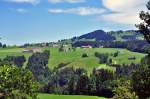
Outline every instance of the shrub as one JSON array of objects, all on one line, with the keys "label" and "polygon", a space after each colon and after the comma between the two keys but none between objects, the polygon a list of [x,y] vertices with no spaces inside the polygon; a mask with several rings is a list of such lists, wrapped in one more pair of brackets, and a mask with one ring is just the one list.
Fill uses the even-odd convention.
[{"label": "shrub", "polygon": [[83,53],[82,56],[83,58],[88,57],[88,54],[87,53]]}]

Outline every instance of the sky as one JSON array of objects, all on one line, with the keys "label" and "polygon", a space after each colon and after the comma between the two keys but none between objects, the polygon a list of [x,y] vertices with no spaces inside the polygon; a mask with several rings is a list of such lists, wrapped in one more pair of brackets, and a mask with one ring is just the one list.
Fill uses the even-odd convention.
[{"label": "sky", "polygon": [[101,29],[105,31],[120,30],[127,30],[136,29],[134,24],[138,24],[140,21],[138,15],[141,10],[146,10],[146,6],[145,6],[148,1],[149,0],[0,0],[0,36],[2,39],[1,38],[0,42],[5,43],[9,45],[20,45],[26,43],[30,43],[47,42],[56,41],[61,39],[65,39],[91,32],[95,30],[97,30]]}]

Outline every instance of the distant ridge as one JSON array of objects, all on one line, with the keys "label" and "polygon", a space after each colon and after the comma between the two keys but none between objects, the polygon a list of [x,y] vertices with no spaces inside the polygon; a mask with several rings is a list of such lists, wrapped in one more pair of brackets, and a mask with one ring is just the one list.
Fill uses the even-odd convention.
[{"label": "distant ridge", "polygon": [[93,32],[92,32],[79,36],[78,40],[79,39],[95,39],[97,41],[101,40],[106,41],[110,41],[115,40],[115,37],[102,30],[97,30]]},{"label": "distant ridge", "polygon": [[106,32],[103,30],[97,30],[92,32],[91,32],[83,34],[83,35],[77,37],[73,37],[72,40],[72,41],[76,41],[74,42],[79,41],[132,41],[139,40],[143,40],[143,38],[141,34],[142,33],[140,33],[136,30],[130,30],[122,31],[124,30],[114,31]]}]

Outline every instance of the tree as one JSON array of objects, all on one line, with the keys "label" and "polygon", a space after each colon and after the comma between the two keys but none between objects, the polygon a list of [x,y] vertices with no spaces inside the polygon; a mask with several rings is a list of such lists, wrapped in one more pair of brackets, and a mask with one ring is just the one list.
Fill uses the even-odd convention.
[{"label": "tree", "polygon": [[114,75],[113,71],[108,70],[104,69],[100,69],[99,71],[98,69],[95,75],[96,77],[96,87],[97,95],[101,96],[105,96],[105,97],[109,98],[113,96],[113,93],[111,88],[109,88],[109,85],[112,85],[109,83],[111,83],[113,79],[114,81]]},{"label": "tree", "polygon": [[95,52],[95,57],[99,58],[100,60],[100,64],[104,64],[108,63],[109,54],[107,53],[103,53]]},{"label": "tree", "polygon": [[[148,54],[142,61],[142,63],[138,70],[135,71],[132,76],[132,85],[133,89],[139,97],[141,99],[145,99],[150,96],[150,64],[149,66],[150,60],[150,53],[148,53]],[[143,22],[136,26],[138,27],[140,32],[144,35],[144,38],[148,41],[146,42],[150,43],[150,13],[148,12],[141,11],[139,17],[140,15],[140,18]],[[150,9],[150,0],[147,4],[147,7],[149,11]]]},{"label": "tree", "polygon": [[47,51],[45,51],[41,53],[35,53],[30,57],[29,58],[27,66],[27,70],[28,68],[33,74],[36,80],[41,83],[47,83],[49,79],[50,75],[50,71],[48,67],[48,62],[50,54],[49,51],[45,50]]},{"label": "tree", "polygon": [[143,65],[144,66],[140,66],[140,68],[134,72],[132,76],[132,80],[130,81],[132,81],[132,85],[133,89],[137,95],[138,95],[140,99],[145,99],[150,96],[150,70],[149,66]]},{"label": "tree", "polygon": [[[150,42],[150,16],[149,12],[141,11],[139,15],[140,18],[143,22],[138,25],[136,25],[139,29],[139,31],[143,34],[145,39],[146,39],[149,44]],[[147,4],[147,7],[149,11],[150,9],[150,0]]]},{"label": "tree", "polygon": [[2,62],[1,60],[1,65],[6,65],[4,64],[8,65],[6,64],[11,65],[16,65],[18,67],[22,67],[24,63],[26,60],[25,56],[8,56],[4,58]]},{"label": "tree", "polygon": [[113,56],[116,57],[118,56],[119,52],[117,52],[119,51],[115,52]]},{"label": "tree", "polygon": [[72,77],[69,82],[68,85],[69,95],[72,95],[76,93],[74,93],[75,89],[75,81],[74,77]]},{"label": "tree", "polygon": [[113,99],[138,99],[138,98],[134,92],[132,92],[132,89],[130,80],[126,80],[122,78],[120,79],[119,79],[115,81],[114,81],[116,85],[116,87],[114,88],[114,92],[115,96],[114,94]]},{"label": "tree", "polygon": [[87,53],[83,53],[82,56],[82,58],[84,58],[88,57],[88,54]]},{"label": "tree", "polygon": [[26,60],[25,56],[17,56],[19,57],[15,57],[14,64],[18,67],[22,67],[23,65]]},{"label": "tree", "polygon": [[77,85],[76,93],[80,95],[84,95],[88,94],[88,89],[89,79],[87,75],[84,74],[80,76],[78,80]]},{"label": "tree", "polygon": [[64,50],[64,46],[62,44],[59,49],[59,52],[63,52]]},{"label": "tree", "polygon": [[37,93],[36,93],[38,89],[38,85],[37,84],[34,80],[34,78],[31,72],[27,70],[18,68],[14,66],[0,66],[0,93],[2,93],[4,98],[13,99],[28,99],[30,97],[34,99],[38,98],[37,97]]},{"label": "tree", "polygon": [[2,44],[4,45],[1,47],[6,48],[7,47],[6,44]]},{"label": "tree", "polygon": [[3,46],[1,42],[0,43],[0,48],[2,48],[2,46]]}]

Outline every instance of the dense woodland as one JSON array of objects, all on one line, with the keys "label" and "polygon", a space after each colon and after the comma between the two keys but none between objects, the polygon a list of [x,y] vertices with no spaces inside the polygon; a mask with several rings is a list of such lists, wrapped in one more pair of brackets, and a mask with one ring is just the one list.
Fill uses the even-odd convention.
[{"label": "dense woodland", "polygon": [[93,47],[94,48],[104,47],[105,48],[125,48],[131,51],[138,52],[146,53],[148,50],[150,46],[145,40],[137,40],[133,41],[78,41],[72,44],[74,48],[75,47],[80,47],[89,45]]}]

